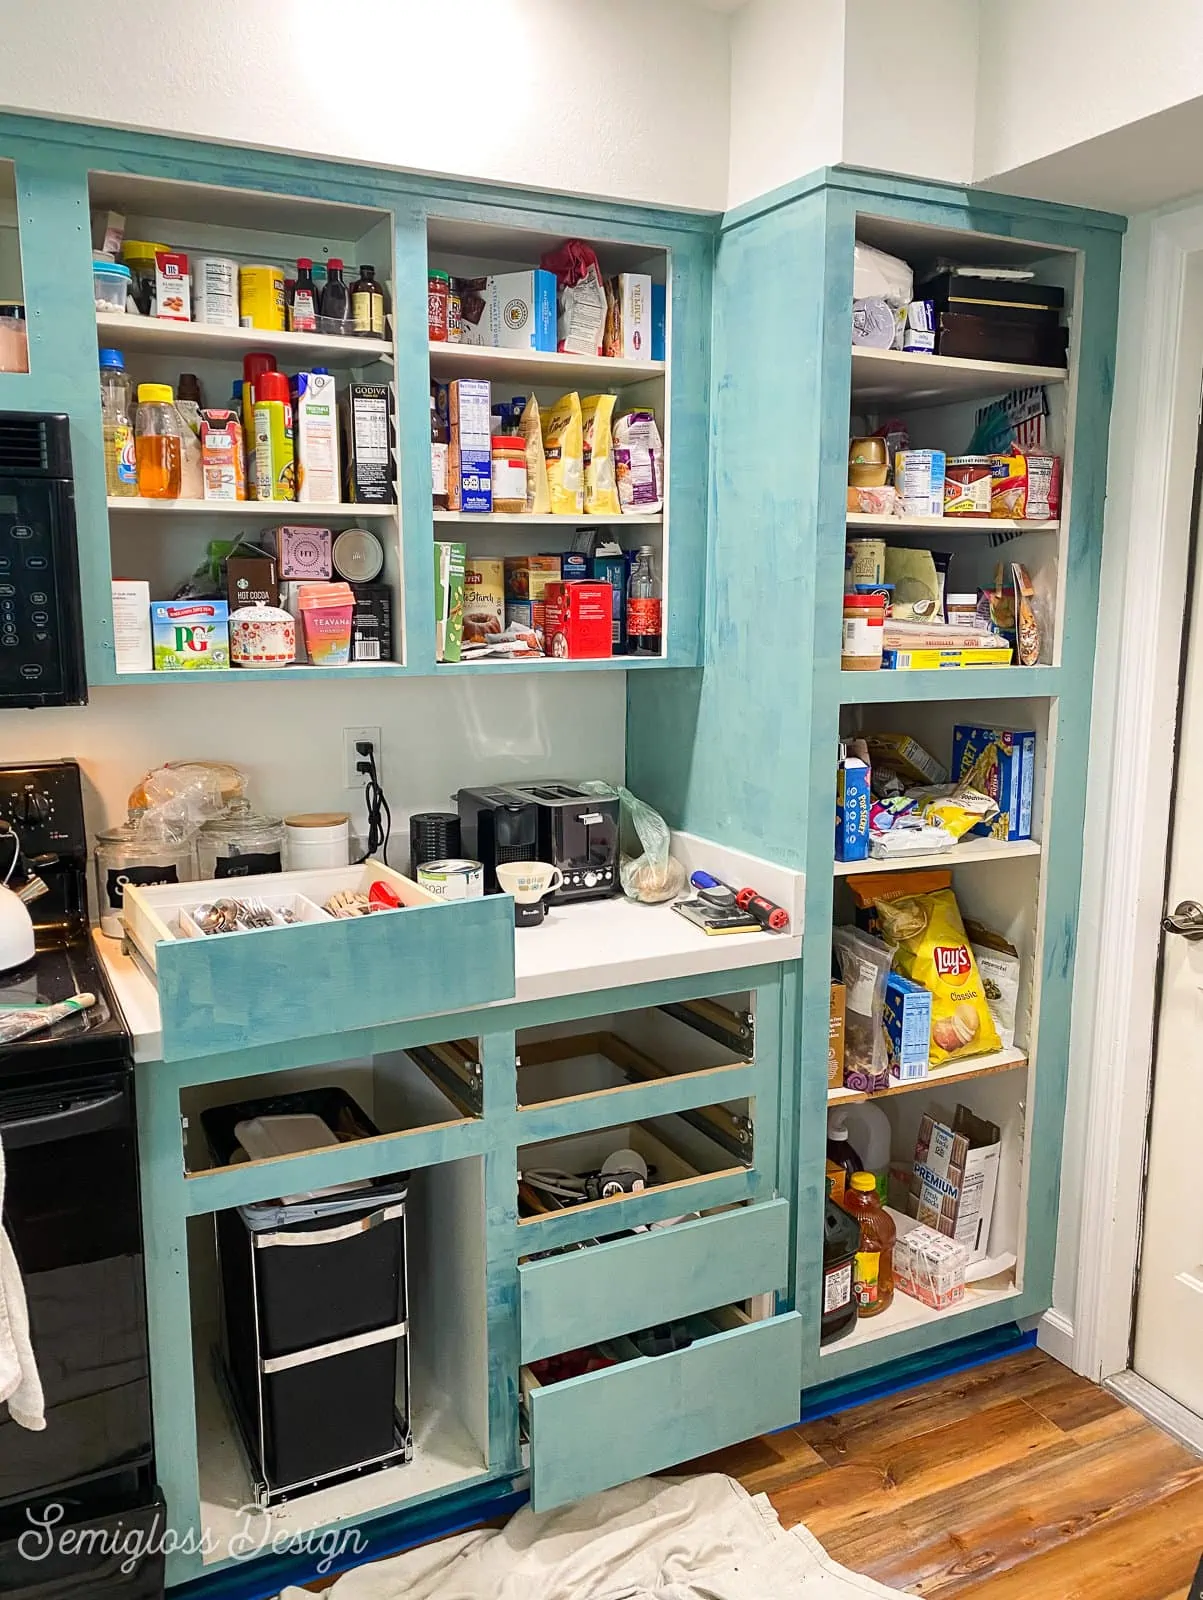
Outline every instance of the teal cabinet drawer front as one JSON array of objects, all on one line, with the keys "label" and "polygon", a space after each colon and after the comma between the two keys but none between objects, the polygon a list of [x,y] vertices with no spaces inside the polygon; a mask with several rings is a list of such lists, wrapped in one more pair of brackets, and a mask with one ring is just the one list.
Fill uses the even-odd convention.
[{"label": "teal cabinet drawer front", "polygon": [[784,1287],[788,1277],[789,1205],[785,1199],[776,1199],[519,1266],[522,1361],[532,1361]]},{"label": "teal cabinet drawer front", "polygon": [[458,1011],[513,997],[515,989],[513,911],[510,897],[497,897],[410,907],[399,913],[215,937],[163,941],[155,948],[164,1060],[172,1061]]},{"label": "teal cabinet drawer front", "polygon": [[797,1422],[800,1406],[801,1316],[790,1313],[700,1339],[683,1351],[628,1363],[529,1392],[532,1503],[536,1511],[548,1510],[646,1474],[658,1472],[720,1448]]}]

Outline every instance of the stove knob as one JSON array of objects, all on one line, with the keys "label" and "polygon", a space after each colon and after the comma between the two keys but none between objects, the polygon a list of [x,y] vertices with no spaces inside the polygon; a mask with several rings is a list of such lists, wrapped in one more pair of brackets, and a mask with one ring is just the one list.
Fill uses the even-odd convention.
[{"label": "stove knob", "polygon": [[53,803],[50,796],[44,792],[28,789],[19,797],[16,807],[16,819],[27,826],[40,826],[49,821],[53,813]]},{"label": "stove knob", "polygon": [[591,888],[598,884],[598,877],[596,873],[592,871],[586,871],[584,875],[584,887]]}]

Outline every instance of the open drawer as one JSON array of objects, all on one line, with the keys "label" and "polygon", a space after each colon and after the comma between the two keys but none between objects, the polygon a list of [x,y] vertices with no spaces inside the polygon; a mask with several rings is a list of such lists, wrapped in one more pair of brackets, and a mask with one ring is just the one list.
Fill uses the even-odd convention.
[{"label": "open drawer", "polygon": [[[513,901],[504,895],[454,902],[442,901],[379,862],[362,865],[208,882],[129,887],[124,904],[128,940],[157,982],[165,1060],[177,1060],[464,1010],[515,995]],[[346,919],[323,918],[289,925],[195,937],[186,936],[191,911],[224,895],[273,903],[294,893],[321,907],[337,891],[381,879],[399,895],[402,909]]]},{"label": "open drawer", "polygon": [[732,1306],[689,1321],[693,1341],[687,1348],[645,1358],[624,1338],[605,1348],[618,1364],[563,1381],[542,1386],[529,1367],[523,1367],[521,1384],[531,1448],[531,1498],[535,1511],[549,1510],[648,1473],[654,1473],[737,1442],[796,1422],[799,1417],[802,1339],[800,1314],[788,1313],[753,1323]]},{"label": "open drawer", "polygon": [[780,1198],[743,1206],[520,1264],[521,1359],[530,1362],[619,1335],[637,1326],[661,1323],[698,1313],[714,1305],[743,1300],[785,1287],[788,1277],[789,1203]]}]

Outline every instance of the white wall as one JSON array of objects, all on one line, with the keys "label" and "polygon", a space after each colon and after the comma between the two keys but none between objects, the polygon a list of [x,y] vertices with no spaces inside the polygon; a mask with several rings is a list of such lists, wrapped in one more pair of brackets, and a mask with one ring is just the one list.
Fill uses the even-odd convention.
[{"label": "white wall", "polygon": [[454,0],[454,5],[387,0],[354,11],[323,0],[216,0],[158,21],[136,0],[43,0],[4,8],[4,41],[0,56],[0,108],[398,167],[702,209],[722,209],[726,192],[728,132],[727,18],[687,0],[607,0],[590,8],[549,0]]},{"label": "white wall", "polygon": [[846,36],[841,161],[847,165],[965,184],[973,181],[978,82],[979,16],[977,0],[909,0],[901,10],[894,0],[846,0]]},{"label": "white wall", "polygon": [[622,673],[570,673],[554,681],[528,674],[401,683],[382,680],[164,685],[95,690],[88,707],[4,712],[0,720],[0,762],[76,757],[85,770],[88,830],[124,819],[128,792],[145,772],[166,760],[204,757],[230,760],[248,772],[252,802],[273,814],[324,809],[350,810],[356,826],[364,819],[361,796],[344,788],[344,727],[381,727],[383,784],[394,815],[393,863],[403,868],[408,856],[407,816],[412,810],[447,809],[450,793],[461,786],[522,776],[621,779],[625,769],[625,681]]},{"label": "white wall", "polygon": [[841,125],[844,89],[844,7],[833,0],[751,0],[730,18],[730,148],[727,204],[732,207],[841,158]]}]

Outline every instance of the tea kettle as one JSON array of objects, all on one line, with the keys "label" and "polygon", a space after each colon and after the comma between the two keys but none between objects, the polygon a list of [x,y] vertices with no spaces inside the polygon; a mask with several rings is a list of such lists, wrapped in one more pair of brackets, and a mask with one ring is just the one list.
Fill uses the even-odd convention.
[{"label": "tea kettle", "polygon": [[11,857],[6,867],[0,857],[0,869],[5,873],[0,882],[0,973],[22,965],[33,959],[35,952],[35,936],[32,918],[23,898],[9,886],[20,857],[19,841],[15,832],[6,828],[0,834],[0,853],[6,843],[11,847]]}]

